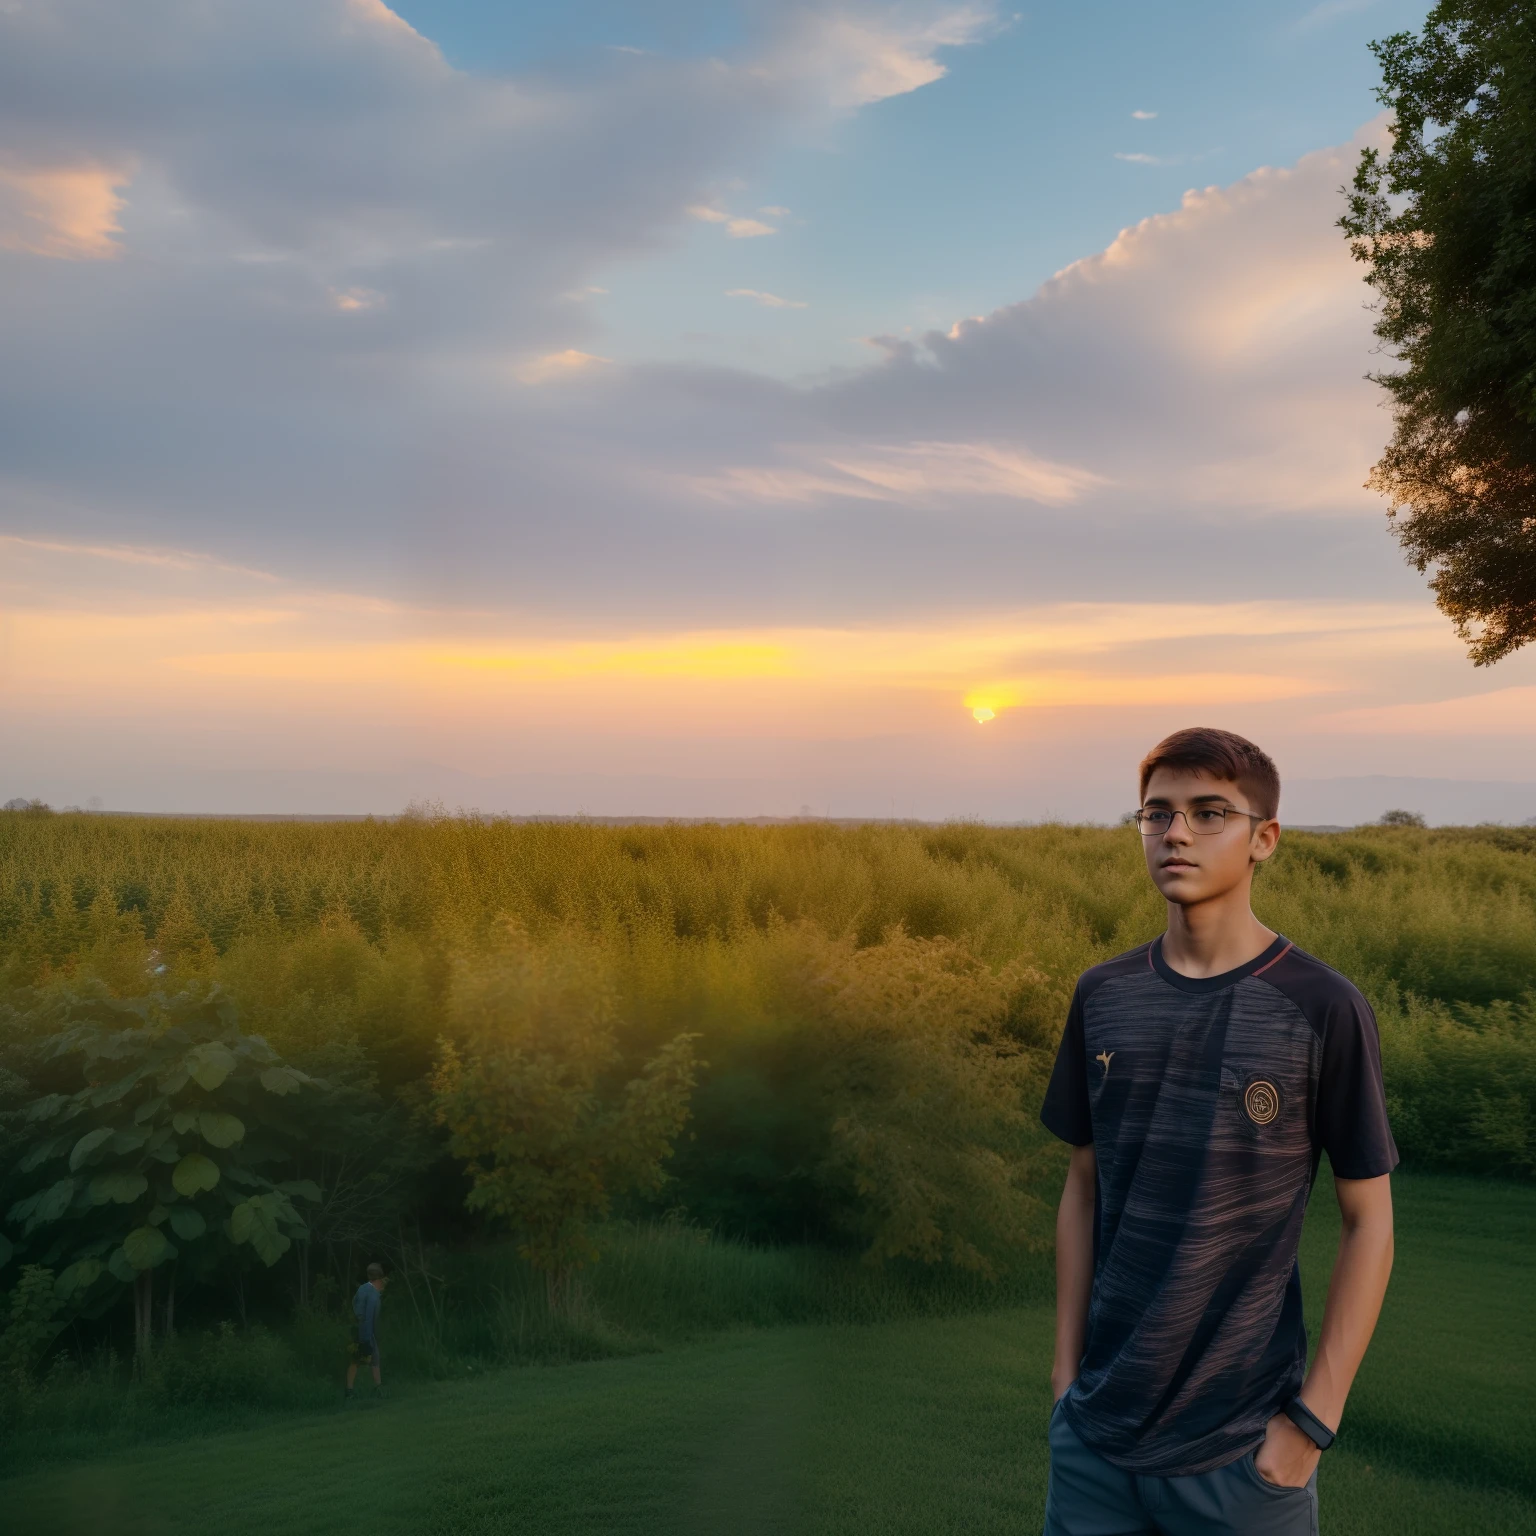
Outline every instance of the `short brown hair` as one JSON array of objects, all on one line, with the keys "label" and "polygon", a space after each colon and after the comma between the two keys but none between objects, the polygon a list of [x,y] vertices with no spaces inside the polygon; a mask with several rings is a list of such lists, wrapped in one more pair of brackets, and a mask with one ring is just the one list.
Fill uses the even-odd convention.
[{"label": "short brown hair", "polygon": [[372,1261],[367,1267],[367,1276],[370,1281],[384,1278],[384,1270],[381,1264]]},{"label": "short brown hair", "polygon": [[1280,778],[1274,761],[1257,745],[1231,732],[1215,728],[1197,727],[1176,731],[1157,744],[1140,763],[1139,794],[1144,799],[1150,777],[1159,768],[1179,769],[1234,783],[1247,795],[1254,810],[1268,819],[1277,816],[1280,799]]}]

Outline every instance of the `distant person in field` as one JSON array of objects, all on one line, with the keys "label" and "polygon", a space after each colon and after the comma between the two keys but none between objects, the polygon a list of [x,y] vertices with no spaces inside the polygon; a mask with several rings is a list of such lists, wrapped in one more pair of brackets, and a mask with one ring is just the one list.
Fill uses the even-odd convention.
[{"label": "distant person in field", "polygon": [[378,1322],[382,1298],[387,1282],[382,1266],[376,1262],[368,1264],[366,1281],[360,1286],[353,1299],[353,1309],[355,1318],[346,1377],[346,1398],[352,1399],[359,1366],[365,1362],[370,1363],[376,1399],[382,1395],[381,1360],[378,1339]]},{"label": "distant person in field", "polygon": [[[1316,1536],[1318,1462],[1338,1432],[1351,1385],[1375,1327],[1393,1260],[1393,1221],[1389,1177],[1398,1160],[1386,1113],[1376,1021],[1350,981],[1261,924],[1249,907],[1253,875],[1277,848],[1280,784],[1274,762],[1250,741],[1218,729],[1183,729],[1157,745],[1141,764],[1138,827],[1150,877],[1167,903],[1167,930],[1157,939],[1087,971],[1078,982],[1041,1117],[1073,1149],[1057,1221],[1057,1322],[1045,1536],[1222,1536]],[[1314,1361],[1309,1371],[1297,1253],[1306,1205],[1324,1151],[1332,1169],[1343,1226]]]}]

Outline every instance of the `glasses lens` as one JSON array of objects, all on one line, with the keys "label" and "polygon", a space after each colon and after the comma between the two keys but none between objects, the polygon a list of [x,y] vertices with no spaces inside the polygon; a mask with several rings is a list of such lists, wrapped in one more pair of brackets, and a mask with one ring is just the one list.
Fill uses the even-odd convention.
[{"label": "glasses lens", "polygon": [[1222,832],[1226,822],[1226,813],[1224,809],[1212,807],[1199,807],[1187,813],[1187,818],[1192,829],[1196,834],[1211,835]]},{"label": "glasses lens", "polygon": [[1167,831],[1172,822],[1172,812],[1160,809],[1138,811],[1137,818],[1139,828],[1143,835],[1159,835]]}]

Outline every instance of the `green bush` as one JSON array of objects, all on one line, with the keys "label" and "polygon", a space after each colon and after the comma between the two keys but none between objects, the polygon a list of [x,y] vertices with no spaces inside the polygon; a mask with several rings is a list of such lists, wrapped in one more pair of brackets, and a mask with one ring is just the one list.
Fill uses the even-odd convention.
[{"label": "green bush", "polygon": [[144,1373],[143,1395],[155,1408],[204,1409],[234,1405],[283,1408],[300,1405],[314,1396],[298,1371],[294,1353],[280,1337],[257,1324],[241,1332],[227,1319],[211,1330],[161,1345]]},{"label": "green bush", "polygon": [[1536,1174],[1536,993],[1515,1004],[1502,1000],[1483,1007],[1422,1002],[1411,997],[1384,1011],[1381,1018],[1384,1066],[1391,1120],[1401,1154],[1413,1165],[1528,1179]]}]

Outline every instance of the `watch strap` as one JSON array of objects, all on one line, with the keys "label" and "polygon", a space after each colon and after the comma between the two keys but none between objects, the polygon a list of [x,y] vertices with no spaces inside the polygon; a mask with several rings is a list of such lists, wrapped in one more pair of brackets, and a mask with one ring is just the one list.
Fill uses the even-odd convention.
[{"label": "watch strap", "polygon": [[1337,1435],[1308,1408],[1298,1395],[1292,1398],[1280,1411],[1316,1445],[1320,1451],[1327,1451],[1333,1444]]}]

